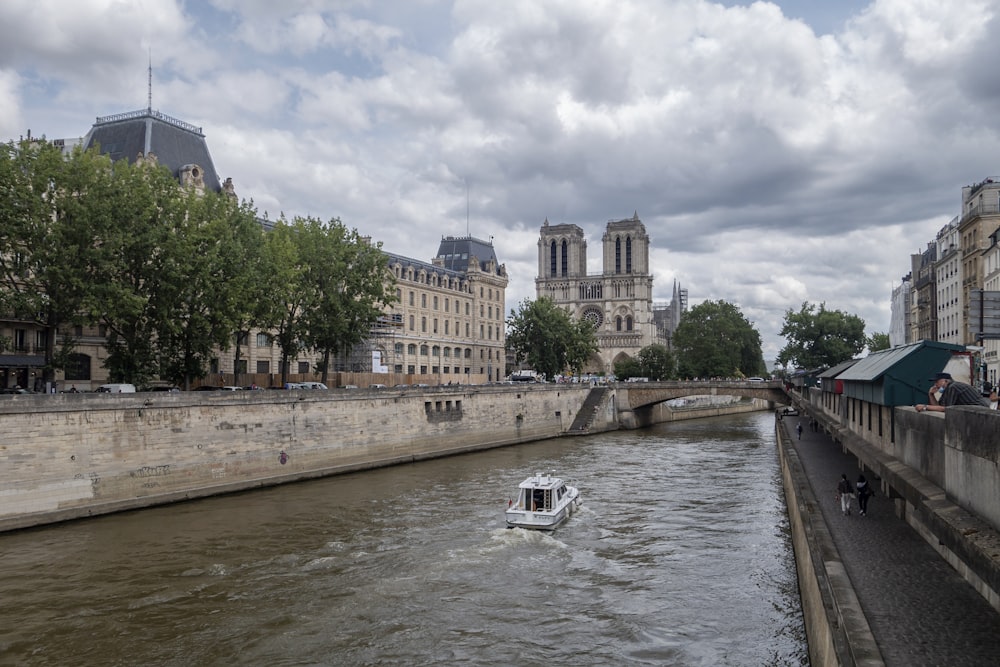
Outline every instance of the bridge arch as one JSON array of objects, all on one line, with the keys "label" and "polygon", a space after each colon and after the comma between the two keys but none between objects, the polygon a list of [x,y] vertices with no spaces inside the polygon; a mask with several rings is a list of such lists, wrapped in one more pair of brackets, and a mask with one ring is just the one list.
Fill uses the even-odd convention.
[{"label": "bridge arch", "polygon": [[724,395],[746,397],[767,401],[769,409],[778,404],[787,405],[792,403],[780,381],[764,382],[722,381],[687,381],[683,382],[626,382],[617,384],[617,421],[622,428],[638,428],[651,424],[654,406],[669,400],[695,396],[711,396]]}]

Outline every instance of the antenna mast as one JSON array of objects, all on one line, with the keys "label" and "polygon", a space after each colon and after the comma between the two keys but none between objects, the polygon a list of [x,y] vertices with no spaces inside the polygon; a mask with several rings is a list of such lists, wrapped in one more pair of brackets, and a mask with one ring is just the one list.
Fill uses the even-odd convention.
[{"label": "antenna mast", "polygon": [[152,78],[151,55],[151,46],[149,50],[148,79],[148,90],[147,107],[147,111],[151,113],[152,109]]},{"label": "antenna mast", "polygon": [[469,222],[469,189],[468,185],[467,180],[463,179],[465,180],[467,195],[467,236],[471,237]]}]

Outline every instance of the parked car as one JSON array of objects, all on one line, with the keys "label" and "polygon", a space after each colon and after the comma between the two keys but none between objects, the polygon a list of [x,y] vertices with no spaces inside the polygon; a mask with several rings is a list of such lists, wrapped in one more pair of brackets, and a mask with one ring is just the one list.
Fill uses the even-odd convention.
[{"label": "parked car", "polygon": [[136,389],[134,384],[126,383],[110,383],[99,386],[96,390],[97,393],[136,393]]},{"label": "parked car", "polygon": [[295,388],[303,389],[324,390],[328,389],[327,385],[321,382],[299,382]]},{"label": "parked car", "polygon": [[220,390],[227,391],[242,391],[243,389],[242,387],[238,386],[223,386]]},{"label": "parked car", "polygon": [[387,388],[385,384],[370,384],[368,389],[383,389]]}]

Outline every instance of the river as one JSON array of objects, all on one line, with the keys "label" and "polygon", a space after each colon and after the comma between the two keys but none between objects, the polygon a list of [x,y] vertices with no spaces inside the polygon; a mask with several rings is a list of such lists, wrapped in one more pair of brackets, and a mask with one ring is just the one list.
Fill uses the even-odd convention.
[{"label": "river", "polygon": [[[805,637],[774,440],[773,414],[765,412],[665,424],[647,429],[545,441],[0,535],[0,663],[25,665],[515,665],[808,665]],[[504,529],[503,511],[521,479],[535,472],[552,472],[581,488],[582,510],[553,534]]]}]

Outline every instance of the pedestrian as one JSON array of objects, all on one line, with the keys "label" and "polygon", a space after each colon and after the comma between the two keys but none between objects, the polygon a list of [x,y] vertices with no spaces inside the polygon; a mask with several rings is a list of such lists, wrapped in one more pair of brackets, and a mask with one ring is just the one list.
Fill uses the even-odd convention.
[{"label": "pedestrian", "polygon": [[947,406],[964,405],[990,407],[989,401],[982,397],[980,393],[970,385],[955,381],[949,373],[944,372],[936,374],[932,380],[933,384],[928,392],[929,400],[927,404],[916,404],[915,408],[917,412],[931,411],[944,412]]},{"label": "pedestrian", "polygon": [[840,502],[843,515],[851,515],[851,501],[853,498],[853,487],[845,474],[842,474],[841,480],[839,482],[837,488],[838,495]]},{"label": "pedestrian", "polygon": [[872,494],[872,490],[865,477],[863,474],[859,475],[859,476],[855,486],[857,495],[860,516],[866,516],[867,512],[868,500]]},{"label": "pedestrian", "polygon": [[802,422],[799,422],[796,427],[797,435],[798,435],[798,439],[801,440],[801,437],[803,429],[801,423]]}]

